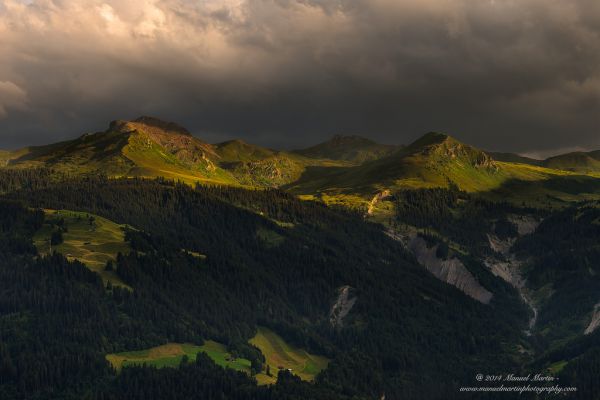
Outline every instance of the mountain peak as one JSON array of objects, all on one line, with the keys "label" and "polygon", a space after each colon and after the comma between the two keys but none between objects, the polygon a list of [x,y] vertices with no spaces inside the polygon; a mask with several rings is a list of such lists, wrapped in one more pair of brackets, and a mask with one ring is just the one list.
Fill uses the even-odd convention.
[{"label": "mountain peak", "polygon": [[346,161],[359,164],[386,156],[398,150],[399,146],[380,144],[364,137],[353,135],[343,135],[337,134],[330,139],[324,142],[305,149],[297,150],[294,152],[310,158],[317,158]]},{"label": "mountain peak", "polygon": [[149,127],[157,128],[170,133],[175,133],[184,135],[191,136],[191,134],[187,129],[176,123],[172,122],[164,121],[160,119],[154,117],[146,116],[141,116],[131,122],[142,124]]},{"label": "mountain peak", "polygon": [[409,147],[414,148],[419,148],[439,144],[452,140],[458,143],[458,141],[449,135],[437,132],[429,132],[413,142]]},{"label": "mountain peak", "polygon": [[431,162],[438,163],[444,160],[462,159],[465,162],[473,166],[487,168],[496,169],[497,167],[492,157],[483,151],[472,146],[465,144],[446,134],[435,132],[429,132],[408,146],[409,152],[413,154],[420,154],[429,158]]},{"label": "mountain peak", "polygon": [[124,120],[115,120],[110,122],[109,129],[120,131],[126,133],[138,129],[155,131],[157,129],[165,133],[171,133],[189,136],[192,134],[185,128],[173,122],[164,121],[154,117],[142,116],[130,121]]},{"label": "mountain peak", "polygon": [[218,143],[215,145],[220,147],[231,146],[236,146],[243,147],[250,146],[257,147],[253,145],[248,143],[241,139],[232,139],[222,142]]},{"label": "mountain peak", "polygon": [[329,144],[332,146],[342,146],[363,145],[373,145],[377,143],[367,138],[361,136],[353,135],[346,135],[336,134],[329,140],[322,144]]}]

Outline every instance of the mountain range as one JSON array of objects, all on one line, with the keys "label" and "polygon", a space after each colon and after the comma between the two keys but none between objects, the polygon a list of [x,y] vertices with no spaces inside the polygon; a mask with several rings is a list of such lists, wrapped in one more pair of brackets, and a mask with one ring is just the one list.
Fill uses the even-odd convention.
[{"label": "mountain range", "polygon": [[328,203],[337,203],[354,207],[368,207],[373,198],[387,191],[446,186],[451,183],[468,192],[478,192],[485,196],[524,202],[561,202],[573,200],[573,194],[596,196],[598,189],[596,178],[600,176],[600,151],[568,153],[543,160],[537,160],[510,153],[485,152],[442,133],[429,133],[405,146],[380,144],[362,137],[337,135],[325,142],[304,149],[281,151],[234,140],[213,144],[202,141],[180,125],[150,117],[141,117],[131,121],[112,121],[106,131],[83,135],[73,140],[0,153],[0,161],[9,169],[44,167],[68,175],[103,174],[115,177],[164,177],[189,183],[220,184],[256,188],[278,187],[306,198],[318,198]]}]

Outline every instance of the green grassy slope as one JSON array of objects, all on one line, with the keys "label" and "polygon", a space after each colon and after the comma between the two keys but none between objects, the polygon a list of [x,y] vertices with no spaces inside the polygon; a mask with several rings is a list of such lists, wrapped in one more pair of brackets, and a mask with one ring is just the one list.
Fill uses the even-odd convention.
[{"label": "green grassy slope", "polygon": [[593,151],[591,152],[574,152],[562,154],[548,158],[544,160],[539,160],[526,157],[511,153],[505,153],[491,152],[489,153],[495,160],[514,163],[519,163],[540,166],[552,169],[568,171],[580,173],[596,173],[600,172],[600,151]]},{"label": "green grassy slope", "polygon": [[327,159],[345,161],[355,164],[361,164],[368,161],[372,161],[391,154],[401,148],[401,146],[379,144],[371,140],[357,136],[348,136],[336,135],[327,141],[305,149],[296,150],[293,152],[306,157],[320,159]]},{"label": "green grassy slope", "polygon": [[123,147],[123,155],[133,163],[133,167],[128,171],[127,175],[152,177],[161,176],[190,183],[198,182],[215,183],[236,185],[237,181],[226,171],[220,168],[216,163],[217,156],[211,146],[189,135],[157,131],[150,131],[143,126],[137,124],[125,123],[125,127],[120,129],[136,128],[134,132],[130,135],[127,146]]},{"label": "green grassy slope", "polygon": [[276,382],[277,371],[280,369],[290,369],[292,373],[297,375],[304,380],[312,381],[317,374],[328,366],[329,360],[322,356],[311,354],[302,349],[290,345],[274,332],[264,327],[259,327],[257,333],[249,342],[261,350],[266,359],[266,363],[269,367],[272,376],[266,375],[266,366],[264,372],[256,376],[258,382],[263,384]]},{"label": "green grassy slope", "polygon": [[214,145],[203,142],[178,125],[148,117],[141,117],[132,121],[113,121],[106,131],[84,135],[74,140],[36,147],[30,147],[0,154],[0,166],[7,164],[12,168],[52,167],[55,171],[74,175],[103,173],[109,176],[122,177],[138,176],[143,177],[164,177],[192,184],[199,182],[214,184],[260,187],[274,187],[289,183],[298,179],[307,166],[321,166],[344,165],[348,163],[309,158],[296,154],[273,150],[235,140]]},{"label": "green grassy slope", "polygon": [[218,158],[212,146],[192,136],[189,132],[175,124],[148,117],[141,117],[132,121],[112,121],[107,131],[84,135],[74,140],[44,146],[27,148],[11,153],[9,166],[15,168],[24,168],[40,166],[48,166],[57,171],[73,174],[84,174],[103,173],[110,176],[132,176],[153,177],[160,176],[192,183],[199,181],[211,183],[238,184],[234,177],[216,164]]},{"label": "green grassy slope", "polygon": [[544,160],[540,160],[532,158],[519,155],[520,154],[501,152],[487,152],[493,159],[498,161],[516,163],[527,164],[531,165],[542,166]]},{"label": "green grassy slope", "polygon": [[125,174],[131,166],[131,162],[121,154],[121,149],[126,145],[127,136],[114,131],[101,132],[103,133],[87,134],[74,140],[52,144],[46,146],[30,147],[13,152],[9,165],[19,167],[51,166],[57,170],[67,173],[82,174],[93,172],[100,172],[113,175],[120,175]]},{"label": "green grassy slope", "polygon": [[219,158],[218,165],[231,173],[240,184],[248,186],[269,187],[279,186],[296,181],[309,166],[332,166],[347,165],[347,163],[317,158],[305,157],[299,154],[280,151],[270,149],[246,143],[240,140],[233,140],[214,145]]},{"label": "green grassy slope", "polygon": [[[368,208],[374,196],[381,192],[415,188],[444,187],[451,181],[465,191],[482,193],[491,198],[533,202],[539,205],[549,201],[561,203],[579,198],[596,198],[599,193],[593,178],[600,178],[600,152],[572,153],[541,161],[506,153],[486,153],[444,134],[429,133],[406,147],[383,145],[357,136],[336,136],[331,140],[309,148],[292,152],[278,151],[234,140],[212,145],[192,136],[185,128],[149,117],[141,117],[132,121],[114,121],[106,131],[82,136],[70,141],[0,153],[0,166],[7,163],[9,168],[27,168],[47,166],[64,175],[93,174],[100,173],[115,177],[163,177],[192,184],[197,182],[258,188],[279,187],[306,198],[319,198],[327,203]],[[575,192],[571,186],[591,185],[589,189],[579,187]],[[375,204],[373,210],[381,208]]]},{"label": "green grassy slope", "polygon": [[[130,248],[124,237],[124,230],[125,226],[117,224],[107,219],[88,213],[65,210],[45,210],[46,215],[44,225],[34,236],[34,243],[40,254],[47,254],[51,250],[61,253],[70,259],[76,259],[100,275],[105,283],[109,281],[114,285],[128,287],[118,276],[114,271],[106,271],[105,266],[109,260],[114,261],[118,253],[127,254]],[[63,243],[51,247],[50,238],[52,233],[60,230],[59,225],[67,228],[63,235]]]},{"label": "green grassy slope", "polygon": [[574,152],[556,156],[544,160],[543,165],[550,168],[565,170],[584,173],[595,172],[600,172],[600,151],[595,151],[593,152]]},{"label": "green grassy slope", "polygon": [[[322,191],[329,193],[347,194],[354,193],[369,195],[385,188],[394,187],[422,187],[447,185],[448,179],[456,180],[458,184],[463,186],[486,185],[486,181],[498,179],[498,168],[481,153],[477,153],[471,148],[460,144],[448,136],[431,134],[425,136],[409,146],[390,156],[358,166],[349,168],[325,169],[314,169],[304,176],[301,180],[289,188],[293,191],[300,193],[312,193]],[[476,165],[478,156],[481,156],[481,165]]]},{"label": "green grassy slope", "polygon": [[359,166],[347,168],[315,168],[307,170],[300,180],[288,186],[288,190],[301,195],[316,195],[331,202],[352,203],[356,204],[360,203],[367,204],[375,194],[387,190],[394,191],[404,189],[435,187],[445,187],[451,181],[463,190],[470,192],[491,192],[501,188],[509,182],[537,182],[556,177],[574,176],[570,172],[555,170],[532,165],[496,161],[485,152],[464,144],[449,136],[435,133],[430,133],[392,155]]},{"label": "green grassy slope", "polygon": [[[220,343],[208,340],[201,346],[191,344],[171,343],[139,351],[123,352],[106,355],[106,358],[118,372],[125,367],[143,364],[159,368],[168,367],[175,367],[179,365],[184,355],[187,355],[190,361],[194,361],[198,353],[204,352],[217,364],[223,367],[230,368],[250,374],[251,370],[251,362],[243,358],[234,358],[227,350],[226,346]],[[259,327],[257,334],[248,342],[260,349],[266,360],[265,366],[262,372],[256,375],[257,383],[262,384],[272,384],[276,382],[278,369],[289,369],[304,380],[312,381],[317,374],[328,366],[329,359],[321,356],[311,354],[302,349],[290,345],[274,332],[264,327]],[[267,364],[271,375],[267,375]]]},{"label": "green grassy slope", "polygon": [[221,162],[250,162],[262,160],[277,155],[278,151],[265,148],[247,143],[241,140],[231,140],[214,145],[217,153],[219,154]]},{"label": "green grassy slope", "polygon": [[217,364],[225,368],[229,368],[245,372],[249,374],[251,365],[249,360],[241,358],[234,358],[227,351],[226,346],[220,343],[208,340],[201,346],[190,344],[170,343],[144,350],[109,354],[105,357],[118,372],[124,367],[139,365],[144,365],[153,366],[158,368],[171,367],[177,367],[181,362],[183,358],[186,354],[190,362],[195,361],[197,354],[201,352],[205,353]]}]

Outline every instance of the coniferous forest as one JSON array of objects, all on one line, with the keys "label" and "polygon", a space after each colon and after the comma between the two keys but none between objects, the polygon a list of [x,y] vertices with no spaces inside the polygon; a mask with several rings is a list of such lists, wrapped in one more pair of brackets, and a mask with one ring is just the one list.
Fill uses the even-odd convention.
[{"label": "coniferous forest", "polygon": [[[116,385],[128,375],[113,376],[102,355],[130,349],[141,349],[171,341],[200,343],[205,339],[216,339],[231,346],[244,347],[258,325],[270,326],[292,342],[329,357],[334,361],[318,378],[315,385],[287,382],[299,391],[333,392],[345,396],[423,396],[422,387],[428,387],[433,397],[451,390],[451,381],[438,381],[440,372],[456,379],[479,367],[498,368],[511,361],[503,355],[502,342],[512,337],[511,321],[495,318],[482,305],[474,304],[418,269],[411,256],[374,226],[360,223],[356,215],[328,209],[317,204],[301,202],[279,191],[249,192],[238,189],[191,187],[160,181],[98,179],[66,182],[46,188],[27,188],[7,195],[4,205],[3,233],[12,247],[3,266],[3,313],[5,326],[13,326],[2,339],[3,366],[11,373],[3,386],[19,397],[54,390],[59,397],[68,392],[74,396],[85,387],[94,396],[116,396],[94,387],[99,381]],[[57,254],[37,258],[31,243],[31,234],[42,222],[39,207],[87,211],[137,228],[127,234],[134,251],[117,257],[115,270],[134,292],[116,287],[107,289],[95,274]],[[345,284],[358,289],[356,311],[343,330],[334,330],[328,323],[329,310],[337,288]],[[136,371],[131,379],[156,381],[173,379],[173,371]],[[272,230],[286,239],[279,246],[269,248],[255,235],[258,229]],[[207,360],[199,360],[198,365],[181,367],[183,376],[197,368],[210,375],[219,371],[200,365]],[[279,396],[261,388],[238,396]],[[182,247],[208,256],[201,261],[178,250]],[[283,229],[270,219],[295,224],[293,229]],[[457,362],[456,353],[462,353],[471,363]],[[255,210],[233,207],[231,203],[251,205]],[[251,380],[225,372],[228,379]],[[48,332],[43,339],[32,334],[38,331]],[[420,316],[425,312],[432,316],[425,321]],[[224,390],[216,387],[197,390]],[[239,394],[229,393],[227,399]]]},{"label": "coniferous forest", "polygon": [[[0,216],[0,398],[5,399],[333,399],[390,398],[394,399],[481,398],[481,395],[460,393],[457,388],[470,383],[479,371],[529,373],[565,359],[574,360],[560,371],[561,382],[578,386],[577,398],[594,399],[597,389],[599,334],[573,336],[573,326],[593,307],[598,281],[585,275],[594,266],[598,213],[594,204],[578,204],[553,215],[529,207],[524,211],[545,218],[535,233],[521,237],[513,246],[516,252],[529,255],[528,275],[532,289],[553,283],[556,294],[540,308],[539,325],[553,328],[554,335],[523,336],[530,311],[512,286],[496,277],[479,261],[492,251],[484,246],[487,231],[503,238],[513,237],[518,229],[506,216],[524,209],[475,198],[455,187],[395,193],[396,213],[392,228],[406,224],[419,228],[430,245],[442,245],[442,258],[459,257],[478,280],[495,294],[490,304],[480,304],[422,269],[414,255],[377,224],[365,222],[362,213],[299,198],[276,189],[250,190],[231,187],[181,184],[163,179],[115,179],[100,177],[49,179],[47,175],[4,170]],[[47,220],[45,209],[81,211],[122,224],[130,252],[119,254],[106,266],[130,288],[104,281],[80,262],[57,252],[42,255],[32,241]],[[221,367],[203,353],[171,369],[138,365],[117,370],[105,359],[107,354],[146,349],[172,342],[202,344],[209,340],[219,341],[251,362],[252,374]],[[253,374],[264,369],[265,357],[250,341],[259,326],[268,327],[292,344],[332,360],[310,383],[285,370],[277,371],[275,385],[258,385]],[[357,302],[339,327],[331,324],[330,311],[341,287],[351,287]],[[526,358],[518,347],[526,346],[542,356]],[[472,254],[460,254],[459,248],[471,248]]]}]

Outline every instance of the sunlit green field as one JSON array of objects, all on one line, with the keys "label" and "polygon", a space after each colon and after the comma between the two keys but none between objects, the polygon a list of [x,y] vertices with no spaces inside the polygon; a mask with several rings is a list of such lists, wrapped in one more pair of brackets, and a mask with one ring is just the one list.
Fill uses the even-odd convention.
[{"label": "sunlit green field", "polygon": [[293,374],[297,375],[304,380],[312,381],[319,372],[326,368],[330,360],[322,356],[311,354],[303,349],[295,347],[287,343],[278,335],[272,331],[263,327],[259,327],[257,333],[249,342],[261,350],[266,359],[266,363],[269,367],[271,372],[271,376],[266,375],[266,366],[262,374],[257,374],[256,378],[259,384],[266,384],[275,383],[277,375],[279,369],[290,369]]},{"label": "sunlit green field", "polygon": [[[66,210],[47,210],[45,210],[45,221],[43,226],[34,236],[34,243],[40,254],[48,254],[50,250],[58,252],[70,259],[76,259],[100,275],[105,283],[109,281],[114,285],[128,287],[117,275],[114,271],[105,271],[106,263],[110,260],[114,261],[118,253],[126,254],[130,252],[129,244],[125,240],[124,225],[117,224],[107,219],[89,213]],[[60,219],[64,220],[67,231],[63,233],[63,243],[51,247],[50,239],[52,232],[58,229],[56,224]]]},{"label": "sunlit green field", "polygon": [[142,365],[153,366],[158,368],[171,367],[177,367],[181,362],[183,357],[187,355],[189,361],[195,361],[197,354],[201,352],[206,354],[217,364],[223,367],[230,368],[248,373],[249,375],[251,364],[249,360],[241,358],[234,359],[227,351],[226,346],[220,343],[212,341],[206,341],[204,345],[200,346],[190,344],[170,343],[144,350],[111,354],[107,355],[106,358],[117,371],[125,367],[136,365]]}]

